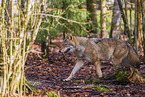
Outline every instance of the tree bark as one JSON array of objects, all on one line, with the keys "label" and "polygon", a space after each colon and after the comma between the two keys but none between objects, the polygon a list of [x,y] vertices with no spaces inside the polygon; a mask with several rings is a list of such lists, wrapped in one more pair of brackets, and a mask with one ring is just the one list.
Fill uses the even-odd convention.
[{"label": "tree bark", "polygon": [[[137,0],[133,1],[135,2],[135,16],[134,14],[135,18],[134,16],[135,20],[134,18],[135,24],[134,23],[135,27],[134,25],[134,30],[135,42],[136,50],[138,51],[137,36],[137,18],[136,20],[137,16]],[[137,53],[138,53],[138,52],[137,51]]]},{"label": "tree bark", "polygon": [[122,5],[123,5],[121,0],[117,0],[118,2],[121,13],[122,18],[123,18],[125,29],[127,33],[129,38],[129,42],[131,42],[131,35],[129,27],[127,20],[127,18],[125,14],[124,13]]},{"label": "tree bark", "polygon": [[[132,36],[133,34],[133,27],[132,18],[132,14],[133,6],[131,3],[130,13],[130,29]],[[131,2],[132,4],[133,0],[131,0]]]},{"label": "tree bark", "polygon": [[100,37],[103,38],[107,37],[106,36],[106,10],[107,12],[106,4],[106,0],[100,0],[101,5],[100,3],[101,12],[100,19],[101,29],[101,33]]},{"label": "tree bark", "polygon": [[143,44],[144,56],[144,62],[145,60],[145,0],[141,0],[142,4],[141,2],[142,14],[142,25],[143,27],[142,26],[143,30]]},{"label": "tree bark", "polygon": [[92,22],[91,27],[86,28],[91,32],[96,33],[97,33],[97,29],[98,25],[97,24],[96,11],[96,0],[86,0],[87,11],[90,13],[89,18],[88,16],[89,20],[93,21]]},{"label": "tree bark", "polygon": [[[64,12],[67,7],[66,0],[62,0],[62,9]],[[65,26],[62,30],[63,34],[63,39],[65,39],[66,30]],[[61,15],[63,16],[62,17],[66,18],[66,13],[65,13]],[[63,24],[64,22],[65,24],[65,20],[61,20]]]},{"label": "tree bark", "polygon": [[111,28],[110,35],[109,37],[112,38],[119,38],[120,32],[121,20],[121,16],[119,7],[118,2],[117,0],[114,1],[114,6],[112,18]]},{"label": "tree bark", "polygon": [[142,15],[141,8],[141,4],[140,0],[137,0],[137,44],[139,47],[142,42],[142,34],[141,36],[142,30]]}]

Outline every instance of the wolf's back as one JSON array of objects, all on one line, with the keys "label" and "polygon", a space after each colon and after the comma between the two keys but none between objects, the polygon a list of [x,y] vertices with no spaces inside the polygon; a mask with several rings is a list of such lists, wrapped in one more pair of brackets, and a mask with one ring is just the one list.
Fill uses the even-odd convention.
[{"label": "wolf's back", "polygon": [[137,54],[131,45],[128,43],[127,46],[128,44],[129,50],[128,58],[132,66],[136,68],[140,68],[139,62],[139,58]]}]

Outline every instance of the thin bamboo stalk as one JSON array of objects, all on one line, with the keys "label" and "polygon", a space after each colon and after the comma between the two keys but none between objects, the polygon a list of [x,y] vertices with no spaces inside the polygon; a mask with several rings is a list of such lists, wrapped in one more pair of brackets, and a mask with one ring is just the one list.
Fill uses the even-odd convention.
[{"label": "thin bamboo stalk", "polygon": [[[10,37],[11,39],[10,39],[10,66],[9,66],[9,73],[10,73],[10,76],[8,77],[8,80],[10,79],[12,73],[12,66],[13,66],[13,40],[12,39],[13,38],[13,19],[15,19],[13,18],[13,0],[11,0],[10,4],[11,3],[11,13],[10,14],[11,17],[10,20],[9,20],[11,23],[10,25],[11,28],[9,28],[10,29]],[[13,79],[12,80],[13,80]],[[8,88],[9,89],[9,88]],[[8,91],[9,91],[9,90]]]},{"label": "thin bamboo stalk", "polygon": [[[24,94],[25,96],[25,91],[23,91],[23,86],[25,85],[25,81],[24,68],[25,63],[28,53],[32,46],[31,46],[36,38],[38,31],[40,25],[42,20],[42,16],[37,16],[38,12],[40,12],[40,7],[31,7],[34,6],[34,3],[31,3],[31,0],[27,0],[26,8],[25,13],[21,8],[21,4],[20,0],[18,2],[17,8],[19,9],[18,21],[20,21],[17,25],[19,26],[18,29],[19,34],[17,35],[14,31],[15,26],[14,25],[14,20],[13,3],[15,1],[11,0],[8,2],[11,3],[11,11],[10,11],[7,9],[6,0],[3,0],[2,3],[3,6],[2,7],[1,13],[0,13],[2,17],[2,22],[0,27],[3,29],[0,29],[0,36],[2,48],[3,54],[2,52],[2,57],[3,63],[0,63],[1,64],[3,65],[3,74],[1,78],[0,79],[1,84],[0,89],[0,95],[5,96],[12,96],[19,95],[20,97]],[[29,36],[27,32],[28,22],[29,24],[30,16],[33,20],[32,24],[34,24],[34,27],[31,28],[33,32],[31,34],[31,40],[27,38],[29,37]],[[8,21],[6,21],[5,14],[8,14]],[[35,3],[37,3],[36,0],[35,1]],[[36,14],[33,13],[36,12]],[[33,18],[36,17],[35,19]],[[7,24],[9,25],[4,25]],[[37,9],[34,9],[35,8]],[[36,16],[33,16],[34,15]],[[33,28],[35,29],[32,29]],[[24,88],[25,90],[25,87]]]},{"label": "thin bamboo stalk", "polygon": [[[135,38],[135,43],[136,51],[138,51],[137,36],[137,0],[135,0],[135,16],[134,14],[135,18],[135,26],[134,30]],[[137,53],[138,55],[138,52]]]},{"label": "thin bamboo stalk", "polygon": [[[6,68],[7,64],[4,64],[3,68],[4,66],[3,70],[4,69],[2,80],[3,80],[2,83],[2,89],[3,87],[2,91],[2,95],[4,95],[6,91],[6,86],[7,88],[6,83],[6,72],[7,72]],[[6,5],[4,4],[6,4],[6,0],[3,0],[2,3],[3,10],[2,8],[3,12],[2,10],[2,19],[3,23],[2,26],[4,26],[4,24],[5,18],[4,20],[5,14],[5,10],[4,9]],[[6,47],[4,43],[4,39],[2,38],[5,36],[1,31],[1,37],[2,45],[2,49],[3,51],[7,49],[4,47]],[[3,54],[3,62],[6,62],[6,55],[5,57],[6,53],[4,51]],[[5,32],[5,31],[2,27],[3,32]]]}]

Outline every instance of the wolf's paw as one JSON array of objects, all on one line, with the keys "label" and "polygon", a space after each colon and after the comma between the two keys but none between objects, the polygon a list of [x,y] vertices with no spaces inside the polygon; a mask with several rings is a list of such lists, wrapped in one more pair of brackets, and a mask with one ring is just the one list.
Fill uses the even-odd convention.
[{"label": "wolf's paw", "polygon": [[103,78],[101,77],[103,76],[101,72],[99,75],[98,73],[98,77],[101,78]]},{"label": "wolf's paw", "polygon": [[72,79],[68,78],[66,79],[62,80],[64,81],[68,81]]}]

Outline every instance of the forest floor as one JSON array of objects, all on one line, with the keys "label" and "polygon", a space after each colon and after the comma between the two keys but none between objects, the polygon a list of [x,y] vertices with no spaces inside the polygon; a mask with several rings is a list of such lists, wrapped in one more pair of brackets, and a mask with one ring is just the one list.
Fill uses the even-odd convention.
[{"label": "forest floor", "polygon": [[[95,66],[90,63],[86,61],[84,65],[75,75],[71,81],[65,82],[62,80],[68,77],[72,70],[76,62],[76,58],[75,57],[68,54],[64,55],[58,52],[55,52],[55,48],[51,48],[49,58],[43,59],[39,57],[36,53],[30,53],[28,56],[25,67],[25,73],[27,81],[38,91],[32,95],[36,96],[47,97],[51,96],[56,97],[56,95],[62,97],[121,97],[119,96],[128,97],[145,97],[145,84],[136,85],[126,80],[118,81],[112,79],[106,80],[101,80],[97,79],[97,76],[95,70]],[[109,73],[113,70],[114,66],[111,62],[104,62],[104,60],[101,64],[101,68],[103,73],[103,78],[107,78]],[[145,65],[142,63],[141,67],[142,73],[145,73]],[[41,50],[40,49],[40,45],[36,45],[37,49]],[[58,45],[60,44],[59,42]]]}]

